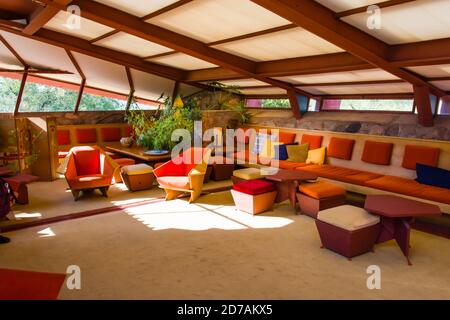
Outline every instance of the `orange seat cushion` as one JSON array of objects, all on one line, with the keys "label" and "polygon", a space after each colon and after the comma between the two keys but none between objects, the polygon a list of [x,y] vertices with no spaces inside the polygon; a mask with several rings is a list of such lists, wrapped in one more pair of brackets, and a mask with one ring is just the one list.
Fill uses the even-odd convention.
[{"label": "orange seat cushion", "polygon": [[94,143],[97,141],[96,130],[95,128],[79,129],[81,128],[77,129],[76,130],[77,143]]},{"label": "orange seat cushion", "polygon": [[312,150],[320,148],[322,144],[323,136],[304,134],[302,135],[301,144],[308,143],[309,143],[309,150]]},{"label": "orange seat cushion", "polygon": [[306,163],[298,162],[293,162],[285,160],[279,160],[279,168],[289,170],[295,170],[293,169],[300,167],[304,167],[308,165]]},{"label": "orange seat cushion", "polygon": [[96,174],[94,175],[84,175],[78,176],[74,179],[72,179],[68,180],[68,181],[70,185],[71,189],[78,190],[94,188],[99,187],[108,186],[110,185],[112,180],[112,176],[108,175]]},{"label": "orange seat cushion", "polygon": [[58,145],[70,145],[71,143],[70,134],[70,130],[57,130],[57,141]]},{"label": "orange seat cushion", "polygon": [[389,143],[373,141],[367,140],[365,143],[363,152],[361,160],[365,162],[380,165],[389,165],[391,161],[392,152],[393,148],[393,143]]},{"label": "orange seat cushion", "polygon": [[333,158],[337,158],[347,160],[351,160],[353,148],[355,141],[356,140],[350,139],[332,137],[330,140],[328,147],[328,156]]},{"label": "orange seat cushion", "polygon": [[101,128],[102,141],[107,142],[119,141],[121,138],[121,132],[119,127],[113,127],[107,128]]},{"label": "orange seat cushion", "polygon": [[190,185],[189,178],[186,176],[164,176],[162,177],[158,177],[157,180],[161,187],[166,188],[184,189],[186,190],[190,189]]},{"label": "orange seat cushion", "polygon": [[117,158],[119,159],[114,159],[114,160],[118,165],[122,167],[125,166],[129,165],[133,165],[135,164],[135,160],[134,159],[126,158]]},{"label": "orange seat cushion", "polygon": [[352,174],[341,177],[340,181],[360,185],[364,185],[366,181],[372,180],[377,178],[382,177],[382,175],[370,172],[361,171],[361,172],[354,174]]},{"label": "orange seat cushion", "polygon": [[332,197],[345,195],[346,192],[344,188],[335,185],[325,181],[318,181],[320,182],[301,184],[299,187],[299,191],[311,197],[316,199],[320,199]]},{"label": "orange seat cushion", "polygon": [[402,166],[407,169],[416,170],[416,164],[418,163],[431,166],[437,166],[439,159],[440,149],[431,147],[411,145],[406,145],[405,148]]},{"label": "orange seat cushion", "polygon": [[296,134],[294,133],[283,132],[279,132],[279,142],[284,144],[288,144],[293,143],[295,142]]}]

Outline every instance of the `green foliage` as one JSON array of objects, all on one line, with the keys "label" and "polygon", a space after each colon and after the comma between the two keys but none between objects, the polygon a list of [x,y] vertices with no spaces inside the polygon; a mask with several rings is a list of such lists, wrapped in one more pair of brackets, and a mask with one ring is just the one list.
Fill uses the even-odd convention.
[{"label": "green foliage", "polygon": [[20,86],[20,81],[15,79],[5,78],[0,78],[0,112],[13,112],[16,102]]},{"label": "green foliage", "polygon": [[263,99],[261,105],[262,108],[290,108],[290,103],[288,99]]}]

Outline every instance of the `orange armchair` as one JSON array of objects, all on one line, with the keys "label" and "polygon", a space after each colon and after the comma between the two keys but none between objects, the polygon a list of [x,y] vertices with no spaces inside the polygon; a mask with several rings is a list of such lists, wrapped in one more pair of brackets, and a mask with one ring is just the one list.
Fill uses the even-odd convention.
[{"label": "orange armchair", "polygon": [[97,146],[81,146],[79,147],[75,147],[70,150],[66,169],[65,173],[65,177],[76,202],[79,199],[81,191],[96,189],[100,190],[103,196],[107,197],[107,192],[112,182],[114,172],[118,166],[107,154]]},{"label": "orange armchair", "polygon": [[[155,169],[153,172],[159,184],[160,188],[164,189],[166,193],[166,200],[172,200],[182,193],[188,192],[191,194],[189,201],[190,203],[196,200],[200,195],[202,190],[204,178],[206,171],[211,151],[210,149],[202,148],[190,148],[178,157],[167,162]],[[201,156],[200,161],[193,161],[198,159],[194,156],[196,153]]]}]

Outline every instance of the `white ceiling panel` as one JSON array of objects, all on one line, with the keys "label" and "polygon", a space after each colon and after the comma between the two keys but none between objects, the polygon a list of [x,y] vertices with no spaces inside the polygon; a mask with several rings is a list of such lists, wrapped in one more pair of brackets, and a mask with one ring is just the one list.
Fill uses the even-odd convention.
[{"label": "white ceiling panel", "polygon": [[238,90],[242,93],[246,95],[273,95],[286,94],[286,90],[280,88],[272,87],[274,88],[248,89],[244,89]]},{"label": "white ceiling panel", "polygon": [[112,31],[113,29],[106,26],[84,18],[81,18],[81,22],[79,28],[72,25],[70,22],[71,13],[65,11],[61,11],[45,25],[44,28],[59,32],[81,38],[87,40],[91,40]]},{"label": "white ceiling panel", "polygon": [[215,46],[215,48],[256,61],[267,61],[306,56],[325,54],[338,52],[342,52],[343,50],[332,44],[301,28],[295,28],[250,38],[222,44]]},{"label": "white ceiling panel", "polygon": [[392,6],[381,9],[381,29],[368,29],[367,24],[368,13],[361,13],[343,18],[343,20],[389,44],[397,44],[415,42],[450,37],[450,20],[448,14],[450,11],[450,0],[419,0],[403,4]]},{"label": "white ceiling panel", "polygon": [[[64,49],[41,42],[27,38],[3,31],[0,31],[0,33],[14,48],[26,63],[34,67],[53,69],[72,72],[74,74],[62,75],[58,75],[59,79],[80,84],[81,78],[76,69]],[[55,77],[51,75],[45,75],[49,77]]]},{"label": "white ceiling panel", "polygon": [[133,79],[135,90],[135,96],[151,100],[157,100],[162,94],[166,97],[172,95],[174,89],[175,81],[170,80],[146,73],[136,70],[132,69],[131,74]]},{"label": "white ceiling panel", "polygon": [[173,50],[171,49],[152,42],[147,41],[143,39],[123,32],[118,33],[96,42],[95,44],[115,50],[124,52],[141,57],[146,57],[158,54],[168,52]]},{"label": "white ceiling panel", "polygon": [[335,95],[344,94],[374,94],[397,93],[412,93],[413,91],[412,85],[406,83],[404,84],[382,84],[360,85],[331,86],[307,87],[302,87],[297,87],[312,94],[322,95],[325,94],[331,94]]},{"label": "white ceiling panel", "polygon": [[117,9],[131,14],[140,17],[146,16],[148,14],[156,11],[174,3],[178,1],[176,0],[117,0],[94,0],[97,2],[113,7]]},{"label": "white ceiling panel", "polygon": [[339,12],[370,5],[378,3],[388,1],[386,0],[381,1],[379,0],[316,0],[316,2],[318,2],[336,12]]},{"label": "white ceiling panel", "polygon": [[8,69],[9,68],[11,67],[16,68],[23,68],[23,66],[20,62],[3,43],[0,42],[0,62],[4,65],[9,65]]},{"label": "white ceiling panel", "polygon": [[200,88],[183,83],[180,83],[179,86],[178,90],[179,94],[183,97],[191,95],[195,93],[203,91]]},{"label": "white ceiling panel", "polygon": [[432,84],[441,89],[441,90],[450,91],[450,80],[445,80],[441,81],[435,81],[429,82]]},{"label": "white ceiling panel", "polygon": [[253,86],[267,86],[267,83],[254,79],[240,79],[236,80],[228,80],[218,81],[221,83],[228,86],[248,87]]},{"label": "white ceiling panel", "polygon": [[156,63],[174,67],[186,70],[194,70],[210,68],[217,67],[217,65],[212,64],[206,61],[181,53],[174,53],[176,54],[167,55],[147,60]]},{"label": "white ceiling panel", "polygon": [[399,78],[387,72],[380,69],[371,69],[369,70],[362,70],[341,72],[327,73],[308,75],[303,75],[282,77],[278,77],[275,79],[295,84],[327,83],[336,82],[368,81],[387,80],[395,80]]},{"label": "white ceiling panel", "polygon": [[128,95],[130,91],[130,88],[127,77],[125,67],[112,63],[78,53],[74,53],[74,56],[86,76],[88,86],[104,89]]},{"label": "white ceiling panel", "polygon": [[442,65],[435,65],[425,66],[411,67],[407,68],[407,69],[426,77],[430,78],[433,77],[443,77],[450,76],[450,64],[446,64]]},{"label": "white ceiling panel", "polygon": [[289,24],[288,21],[248,0],[196,0],[147,21],[175,32],[180,33],[204,42],[211,42],[279,26]]}]

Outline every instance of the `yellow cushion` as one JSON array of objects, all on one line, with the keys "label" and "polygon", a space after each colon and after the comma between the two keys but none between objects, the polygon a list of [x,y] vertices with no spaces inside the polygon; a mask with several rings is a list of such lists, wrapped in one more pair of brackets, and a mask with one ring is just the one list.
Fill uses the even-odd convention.
[{"label": "yellow cushion", "polygon": [[153,168],[151,166],[144,164],[137,164],[135,165],[131,165],[123,167],[121,170],[122,173],[130,176],[133,175],[137,175],[148,174],[153,172]]},{"label": "yellow cushion", "polygon": [[380,222],[380,218],[367,212],[367,211],[361,208],[349,205],[343,205],[336,207],[320,211],[319,212],[317,218],[319,220],[335,226],[349,231],[353,231],[365,228],[374,225],[378,224]]},{"label": "yellow cushion", "polygon": [[256,168],[246,168],[244,169],[235,170],[233,173],[233,174],[235,177],[240,178],[246,180],[251,180],[258,179],[263,177],[260,170]]},{"label": "yellow cushion", "polygon": [[306,160],[308,156],[309,143],[304,143],[306,144],[294,145],[287,145],[286,148],[288,156],[288,157],[287,161],[300,163],[304,163]]},{"label": "yellow cushion", "polygon": [[306,161],[307,164],[314,164],[321,165],[324,163],[325,159],[325,154],[326,148],[324,147],[322,147],[317,149],[311,150],[308,153],[308,155]]}]

